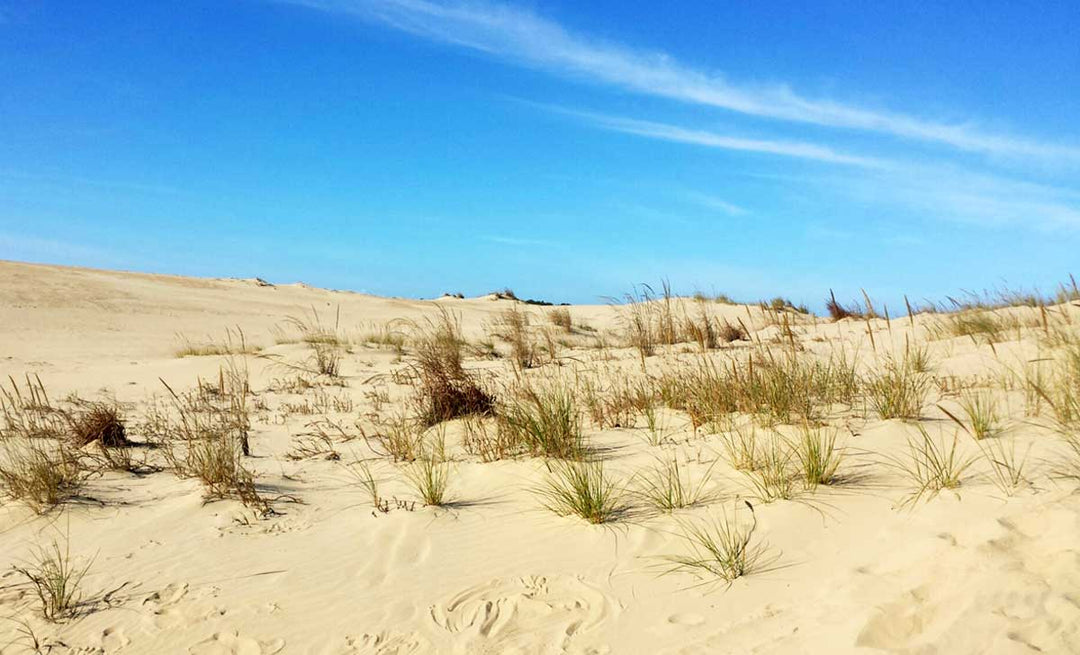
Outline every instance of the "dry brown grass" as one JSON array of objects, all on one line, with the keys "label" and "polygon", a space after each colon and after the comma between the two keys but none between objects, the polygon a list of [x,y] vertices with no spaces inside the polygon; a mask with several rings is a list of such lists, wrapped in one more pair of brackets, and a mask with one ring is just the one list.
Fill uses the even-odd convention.
[{"label": "dry brown grass", "polygon": [[549,310],[548,317],[551,324],[559,328],[566,333],[573,333],[573,324],[571,315],[569,309],[562,307]]},{"label": "dry brown grass", "polygon": [[52,440],[32,439],[6,439],[0,442],[0,486],[7,497],[13,500],[24,502],[34,513],[42,514],[79,494],[87,473],[81,465],[78,454],[63,443]]},{"label": "dry brown grass", "polygon": [[581,419],[572,394],[567,388],[556,385],[541,388],[525,387],[505,398],[498,411],[498,427],[505,434],[501,437],[508,444],[513,444],[534,455],[564,459],[582,459],[587,451],[581,428]]},{"label": "dry brown grass", "polygon": [[480,385],[476,376],[464,369],[462,352],[463,342],[457,322],[451,314],[443,309],[436,318],[429,320],[425,328],[419,330],[416,339],[415,363],[413,364],[414,402],[419,420],[425,427],[471,414],[491,414],[494,400]]},{"label": "dry brown grass", "polygon": [[96,441],[106,448],[117,448],[129,445],[126,435],[125,423],[119,408],[114,404],[99,402],[94,402],[87,405],[77,412],[68,413],[69,431],[71,441],[75,447],[79,448]]},{"label": "dry brown grass", "polygon": [[203,484],[207,500],[233,498],[265,514],[271,511],[268,501],[259,494],[254,483],[254,475],[243,463],[250,425],[246,401],[236,397],[247,395],[246,384],[241,387],[230,386],[223,372],[218,387],[201,383],[192,391],[177,393],[163,381],[169,395],[170,405],[164,410],[155,406],[147,423],[147,434],[155,440],[169,467],[180,477],[197,479]]}]

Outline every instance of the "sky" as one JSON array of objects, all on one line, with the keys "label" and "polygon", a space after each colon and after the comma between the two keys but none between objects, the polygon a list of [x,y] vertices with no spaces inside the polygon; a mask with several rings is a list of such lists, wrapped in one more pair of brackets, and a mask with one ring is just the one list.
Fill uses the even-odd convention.
[{"label": "sky", "polygon": [[1080,264],[1080,8],[1074,0],[885,3],[831,0],[730,2],[349,0],[237,0],[158,2],[0,0],[0,259],[215,277],[254,277],[409,298],[513,288],[519,295],[561,302],[599,302],[666,277],[678,292],[723,293],[746,301],[781,295],[818,309],[831,288],[842,301],[869,295],[890,305],[1000,287],[1051,290]]}]

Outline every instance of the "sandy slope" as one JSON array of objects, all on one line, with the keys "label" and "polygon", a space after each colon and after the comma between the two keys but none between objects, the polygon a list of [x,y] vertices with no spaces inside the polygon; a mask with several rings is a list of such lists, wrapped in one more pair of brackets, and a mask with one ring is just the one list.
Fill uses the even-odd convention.
[{"label": "sandy slope", "polygon": [[[543,478],[544,463],[532,458],[484,464],[456,449],[452,490],[459,502],[449,507],[375,512],[340,462],[285,457],[308,422],[323,417],[287,411],[303,397],[268,390],[287,373],[263,358],[249,358],[253,387],[262,407],[254,423],[252,467],[267,495],[291,495],[301,502],[275,502],[276,515],[260,518],[234,500],[205,503],[198,483],[161,472],[143,476],[110,472],[89,481],[85,499],[41,518],[13,500],[0,505],[0,562],[16,562],[57,533],[69,530],[74,552],[96,558],[84,583],[88,599],[80,617],[55,626],[34,614],[34,602],[16,574],[0,571],[0,615],[25,621],[59,653],[594,653],[861,652],[978,653],[1080,652],[1080,499],[1073,484],[1049,479],[1047,462],[1059,456],[1058,439],[1038,422],[1023,418],[1023,393],[996,391],[1010,416],[1008,437],[1031,453],[1031,486],[1006,499],[985,477],[987,462],[977,461],[958,493],[945,493],[910,510],[897,507],[907,487],[881,458],[903,454],[912,425],[849,413],[835,419],[861,483],[769,503],[755,502],[759,525],[756,537],[770,549],[772,567],[724,586],[682,574],[659,575],[661,557],[681,551],[677,521],[717,516],[748,493],[743,477],[723,462],[715,435],[692,432],[684,415],[663,411],[674,444],[657,449],[644,443],[644,427],[601,430],[587,423],[588,438],[607,449],[610,468],[626,479],[648,467],[658,454],[677,457],[697,476],[714,466],[713,488],[723,499],[673,516],[643,515],[602,527],[546,512],[529,490]],[[39,374],[52,394],[111,395],[128,404],[133,424],[164,381],[183,389],[217,373],[218,357],[175,357],[180,340],[220,339],[226,328],[237,326],[267,353],[295,362],[307,356],[301,344],[274,345],[273,327],[315,308],[326,323],[340,307],[340,328],[353,334],[400,319],[422,322],[444,305],[459,315],[467,337],[477,340],[508,301],[479,299],[420,302],[238,280],[203,280],[0,262],[0,375]],[[372,409],[372,391],[383,391],[399,406],[409,391],[384,375],[405,365],[392,351],[358,343],[344,361],[345,386],[316,391],[354,403],[350,411],[327,416],[348,423]],[[931,341],[937,377],[1001,376],[1002,364],[1036,357],[1034,336],[989,347],[964,339]],[[565,349],[563,367],[547,365],[529,375],[567,377],[588,372],[608,381],[640,369],[636,354],[628,349],[589,349]],[[865,323],[800,323],[795,333],[811,353],[842,344],[873,365]],[[901,349],[906,338],[925,338],[925,316],[917,324],[875,322],[877,351]],[[621,321],[612,306],[571,307],[572,314],[614,342]],[[398,465],[381,460],[374,467],[390,496],[413,498]],[[776,334],[756,310],[716,305],[710,312],[752,322],[760,338]],[[954,427],[933,404],[950,402],[934,390],[923,423],[934,434],[952,435]],[[0,622],[0,653],[26,651],[19,623]],[[506,360],[472,361],[502,379],[514,379]],[[373,456],[360,439],[341,445],[343,460]],[[675,351],[649,359],[650,371],[696,355]],[[719,356],[752,348],[745,343],[727,347]],[[963,452],[979,452],[965,437]],[[461,426],[448,427],[451,444]]]}]

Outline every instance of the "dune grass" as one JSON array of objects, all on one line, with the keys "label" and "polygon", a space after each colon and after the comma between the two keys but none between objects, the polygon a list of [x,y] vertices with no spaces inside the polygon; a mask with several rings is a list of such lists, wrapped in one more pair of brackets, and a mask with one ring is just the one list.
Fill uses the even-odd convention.
[{"label": "dune grass", "polygon": [[70,534],[67,534],[62,545],[54,539],[49,546],[35,548],[28,562],[14,565],[13,569],[25,579],[34,591],[39,601],[39,608],[44,618],[50,621],[58,621],[73,617],[77,611],[82,599],[82,582],[93,563],[92,560],[81,563],[70,554]]},{"label": "dune grass", "polygon": [[0,488],[8,498],[25,503],[34,513],[43,514],[79,494],[88,473],[81,464],[78,452],[61,442],[41,439],[5,439],[0,442]]},{"label": "dune grass", "polygon": [[754,534],[757,528],[757,519],[753,506],[748,502],[742,501],[750,516],[750,522],[740,519],[738,505],[731,511],[724,510],[719,516],[703,521],[685,521],[680,524],[680,537],[686,552],[682,554],[665,556],[667,564],[666,573],[687,573],[707,581],[718,579],[729,584],[762,568],[767,551],[766,545],[754,543]]},{"label": "dune grass", "polygon": [[788,500],[794,498],[797,493],[796,487],[797,475],[793,465],[797,453],[784,438],[778,434],[773,434],[759,451],[758,465],[754,470],[742,471],[751,491],[760,502],[768,503],[778,500]]},{"label": "dune grass", "polygon": [[865,385],[870,405],[881,419],[919,419],[930,387],[930,379],[925,373],[920,372],[918,363],[907,351],[902,359],[888,358],[882,371],[871,376]]},{"label": "dune grass", "polygon": [[888,458],[887,462],[906,479],[912,490],[901,501],[901,506],[913,506],[922,501],[931,499],[944,490],[957,489],[961,484],[967,471],[975,460],[958,452],[958,440],[954,434],[950,440],[937,440],[931,437],[923,426],[917,425],[919,437],[907,439],[908,454],[906,458],[900,456]]},{"label": "dune grass", "polygon": [[581,418],[572,393],[568,388],[558,385],[550,385],[543,387],[524,387],[505,398],[498,411],[498,425],[507,443],[520,444],[521,448],[533,455],[571,460],[584,458],[587,450],[581,427]]},{"label": "dune grass", "polygon": [[793,447],[795,458],[798,462],[804,485],[809,489],[822,485],[831,485],[839,481],[838,470],[844,458],[844,449],[837,444],[837,430],[811,426],[805,422],[801,429],[800,437]]},{"label": "dune grass", "polygon": [[196,342],[181,334],[176,335],[180,343],[174,353],[177,358],[192,357],[224,356],[229,355],[253,355],[258,353],[262,350],[248,341],[245,334],[238,325],[235,329],[227,328],[224,337],[219,341],[209,338],[201,342]]},{"label": "dune grass", "polygon": [[218,386],[199,384],[191,391],[179,393],[162,381],[169,395],[170,404],[166,411],[156,411],[149,422],[150,435],[156,442],[169,467],[181,478],[196,478],[204,485],[206,500],[234,498],[264,513],[270,513],[269,503],[257,492],[253,474],[243,463],[248,442],[250,423],[246,401],[236,396],[247,396],[247,385],[238,378],[230,378],[222,374]]},{"label": "dune grass", "polygon": [[430,318],[424,326],[418,326],[415,340],[415,360],[413,367],[414,404],[421,424],[426,427],[471,414],[491,414],[494,407],[494,398],[481,387],[475,375],[465,370],[463,363],[462,348],[464,344],[457,320],[443,308],[436,317]]},{"label": "dune grass", "polygon": [[670,513],[676,510],[691,507],[708,502],[717,496],[706,490],[712,479],[712,466],[694,482],[687,469],[680,465],[677,456],[669,459],[658,459],[655,465],[649,470],[637,476],[636,495],[659,512]]},{"label": "dune grass", "polygon": [[448,490],[451,477],[451,465],[436,453],[429,451],[421,454],[405,471],[406,478],[411,484],[414,490],[425,505],[432,506],[445,506],[449,501]]},{"label": "dune grass", "polygon": [[625,487],[611,478],[605,470],[603,461],[564,461],[556,460],[548,463],[548,475],[543,483],[534,490],[545,508],[561,516],[577,516],[593,524],[600,524],[614,521],[625,515],[629,508],[625,500]]},{"label": "dune grass", "polygon": [[753,471],[761,466],[761,457],[759,451],[757,426],[752,422],[742,425],[733,423],[725,430],[720,433],[720,438],[728,463],[735,469],[741,471]]}]

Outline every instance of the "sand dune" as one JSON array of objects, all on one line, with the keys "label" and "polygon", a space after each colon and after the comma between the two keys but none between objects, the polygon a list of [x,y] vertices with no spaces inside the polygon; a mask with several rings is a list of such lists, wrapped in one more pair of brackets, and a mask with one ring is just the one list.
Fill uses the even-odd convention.
[{"label": "sand dune", "polygon": [[[25,375],[38,376],[56,404],[69,394],[119,402],[133,442],[148,441],[147,415],[170,402],[163,381],[178,392],[217,382],[226,356],[176,356],[183,346],[221,344],[236,329],[260,352],[231,357],[246,366],[250,388],[250,456],[243,458],[266,505],[258,508],[234,499],[208,500],[199,480],[175,476],[157,448],[131,448],[157,468],[138,471],[94,470],[76,496],[38,515],[23,499],[7,497],[0,508],[0,561],[32,563],[34,546],[67,539],[74,557],[92,560],[74,616],[55,622],[45,620],[26,578],[6,566],[0,577],[0,653],[26,652],[34,634],[48,653],[773,653],[814,652],[989,653],[1080,652],[1080,498],[1075,481],[1057,475],[1070,467],[1080,476],[1052,408],[1028,387],[1023,372],[1042,359],[1049,381],[1080,325],[1080,307],[994,309],[1009,325],[994,337],[951,334],[948,314],[833,322],[792,312],[674,299],[674,316],[747,327],[750,334],[702,353],[693,341],[658,346],[648,357],[626,343],[630,308],[610,305],[568,307],[575,328],[567,333],[548,322],[547,309],[491,297],[414,301],[244,280],[208,280],[0,262],[0,375],[22,386]],[[391,461],[372,438],[398,414],[413,412],[415,338],[445,310],[461,324],[467,366],[501,403],[529,385],[571,389],[587,443],[613,481],[628,488],[623,515],[599,525],[546,510],[541,490],[554,460],[524,453],[487,463],[464,446],[468,428],[460,418],[429,429],[423,438],[445,437],[450,502],[425,507],[405,474],[417,465]],[[769,499],[753,483],[757,474],[736,470],[724,445],[725,427],[755,424],[762,449],[779,433],[787,450],[801,438],[802,418],[773,422],[743,411],[695,426],[694,414],[665,401],[660,379],[692,381],[709,361],[721,370],[774,356],[824,364],[842,352],[865,383],[913,348],[924,348],[928,360],[919,420],[881,419],[865,386],[813,410],[818,422],[845,450],[835,484],[804,488],[795,455],[787,463],[791,498]],[[760,567],[732,580],[671,570],[672,557],[689,552],[682,528],[737,515],[745,528],[751,518],[743,500],[753,505],[753,545],[761,550]],[[896,462],[910,462],[920,429],[971,461],[957,487],[912,500],[912,483]],[[669,513],[657,510],[635,491],[658,461],[677,462],[692,480],[707,480],[703,502]],[[339,338],[340,377],[309,373],[313,349],[292,331],[286,319],[315,317]],[[624,420],[599,422],[589,405],[640,383],[654,392],[653,425],[636,409]],[[949,418],[972,393],[991,400],[998,416],[996,433],[978,442]],[[513,307],[531,316],[525,334],[540,352],[533,367],[515,370],[504,314]],[[1010,489],[994,483],[989,443],[1027,456],[1021,480]],[[390,505],[377,510],[348,467],[365,461]],[[301,447],[318,427],[338,426],[315,452]],[[376,334],[404,338],[401,348]]]}]

